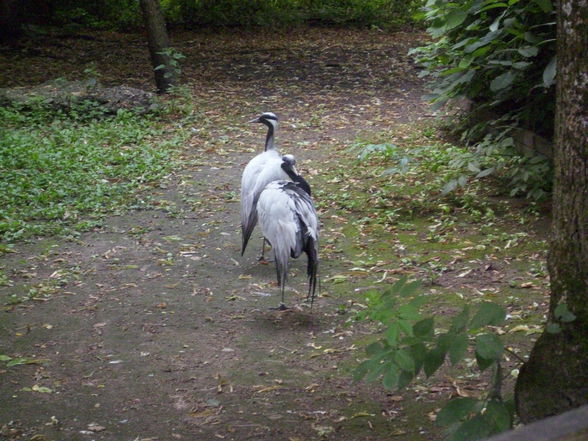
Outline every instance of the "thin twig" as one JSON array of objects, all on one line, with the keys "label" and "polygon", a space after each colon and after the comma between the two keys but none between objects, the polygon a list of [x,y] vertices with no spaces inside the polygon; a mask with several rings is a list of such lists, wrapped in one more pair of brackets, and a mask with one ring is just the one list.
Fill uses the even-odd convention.
[{"label": "thin twig", "polygon": [[527,361],[521,357],[512,350],[508,348],[505,347],[504,350],[515,357],[518,360],[522,363],[524,363]]}]

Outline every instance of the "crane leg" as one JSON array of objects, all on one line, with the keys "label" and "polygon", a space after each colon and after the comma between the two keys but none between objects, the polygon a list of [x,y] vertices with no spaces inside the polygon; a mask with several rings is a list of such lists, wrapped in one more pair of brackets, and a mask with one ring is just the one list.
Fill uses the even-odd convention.
[{"label": "crane leg", "polygon": [[258,261],[265,263],[269,262],[272,260],[270,259],[266,259],[265,256],[265,249],[266,243],[270,245],[271,247],[271,245],[267,239],[263,238],[261,254],[258,259]]}]

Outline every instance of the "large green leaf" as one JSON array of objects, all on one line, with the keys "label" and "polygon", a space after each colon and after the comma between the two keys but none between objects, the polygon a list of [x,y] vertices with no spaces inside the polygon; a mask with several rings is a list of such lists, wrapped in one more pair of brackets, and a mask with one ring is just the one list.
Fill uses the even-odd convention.
[{"label": "large green leaf", "polygon": [[485,438],[493,433],[492,427],[488,423],[483,415],[478,414],[471,419],[465,422],[460,426],[457,429],[448,439],[448,441],[476,441]]},{"label": "large green leaf", "polygon": [[397,384],[398,389],[401,389],[405,387],[411,382],[414,377],[414,373],[407,371],[401,371],[398,381],[398,386]]},{"label": "large green leaf", "polygon": [[490,423],[493,428],[494,433],[499,433],[511,429],[512,425],[512,416],[508,405],[504,402],[496,400],[492,400],[487,403],[486,408],[485,416],[486,420]]},{"label": "large green leaf", "polygon": [[400,370],[397,366],[392,363],[386,365],[386,368],[384,372],[383,379],[383,385],[387,390],[391,390],[397,388],[398,381],[400,374]]},{"label": "large green leaf", "polygon": [[454,9],[447,15],[445,24],[444,29],[446,31],[450,30],[460,25],[464,22],[467,17],[467,12],[461,9]]},{"label": "large green leaf", "polygon": [[470,309],[467,304],[462,311],[458,315],[453,318],[451,325],[451,331],[458,333],[464,330],[468,322]]},{"label": "large green leaf", "polygon": [[441,350],[446,353],[449,349],[453,341],[455,334],[456,333],[450,332],[446,333],[444,333],[439,335],[437,339],[437,347]]},{"label": "large green leaf", "polygon": [[384,346],[378,341],[374,342],[367,346],[365,350],[367,355],[372,357],[378,355],[383,351],[385,350]]},{"label": "large green leaf", "polygon": [[397,308],[398,315],[407,320],[417,320],[420,318],[420,314],[417,308],[412,305],[408,304],[406,304]]},{"label": "large green leaf", "polygon": [[497,77],[490,83],[490,87],[491,91],[496,92],[504,89],[508,87],[513,83],[515,78],[516,78],[516,74],[511,71],[507,71]]},{"label": "large green leaf", "polygon": [[476,337],[476,354],[480,357],[487,360],[497,360],[501,359],[504,350],[504,346],[501,340],[498,335],[494,334],[483,334]]},{"label": "large green leaf", "polygon": [[424,361],[424,370],[427,377],[429,377],[436,372],[443,363],[445,359],[446,352],[441,349],[437,347],[427,352]]},{"label": "large green leaf", "polygon": [[437,415],[436,422],[438,425],[447,426],[454,424],[463,420],[473,412],[479,410],[480,404],[477,399],[469,397],[454,398],[446,404]]},{"label": "large green leaf", "polygon": [[368,371],[365,377],[365,381],[369,383],[374,381],[377,379],[383,374],[387,367],[389,367],[390,363],[374,363],[374,360],[368,360]]},{"label": "large green leaf", "polygon": [[368,371],[370,366],[369,364],[369,360],[366,360],[361,363],[354,369],[352,377],[354,382],[358,382],[362,379],[364,378]]},{"label": "large green leaf", "polygon": [[548,13],[552,11],[553,9],[553,5],[551,0],[534,0],[534,2],[544,11],[542,12]]},{"label": "large green leaf", "polygon": [[401,349],[396,352],[394,356],[394,360],[399,367],[404,371],[411,372],[415,372],[415,363],[410,353],[407,349]]},{"label": "large green leaf", "polygon": [[385,333],[385,337],[387,342],[390,346],[396,346],[398,342],[400,334],[400,328],[397,322],[392,322],[388,328]]},{"label": "large green leaf", "polygon": [[576,315],[571,312],[568,307],[566,303],[559,303],[554,310],[554,317],[562,322],[567,323],[572,322],[576,320]]},{"label": "large green leaf", "polygon": [[421,342],[420,342],[410,346],[409,350],[415,364],[415,376],[419,373],[422,367],[427,353],[427,349],[425,345]]},{"label": "large green leaf", "polygon": [[506,311],[500,306],[495,303],[491,302],[484,302],[480,304],[480,305],[478,310],[472,319],[470,323],[470,328],[474,329],[483,327],[488,325],[497,326],[501,325],[504,321],[506,316]]},{"label": "large green leaf", "polygon": [[451,363],[454,365],[461,361],[467,352],[469,341],[468,336],[465,333],[456,335],[451,344],[449,348],[449,355]]},{"label": "large green leaf", "polygon": [[490,359],[488,359],[480,357],[478,353],[476,353],[476,359],[479,369],[482,371],[486,370],[489,367],[496,363],[496,360]]},{"label": "large green leaf", "polygon": [[517,51],[518,53],[525,57],[533,57],[537,55],[539,50],[537,46],[526,46],[524,47],[518,48]]},{"label": "large green leaf", "polygon": [[434,317],[429,317],[418,322],[413,325],[413,331],[415,336],[423,338],[432,337],[434,332]]}]

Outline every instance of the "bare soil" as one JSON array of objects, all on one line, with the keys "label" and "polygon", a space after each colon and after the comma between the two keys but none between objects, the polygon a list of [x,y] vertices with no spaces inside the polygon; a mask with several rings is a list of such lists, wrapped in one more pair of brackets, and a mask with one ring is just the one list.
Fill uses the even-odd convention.
[{"label": "bare soil", "polygon": [[[182,73],[196,107],[192,137],[185,147],[186,167],[175,172],[153,195],[160,203],[160,209],[136,211],[106,219],[103,227],[73,240],[45,238],[17,245],[16,252],[3,257],[2,265],[9,274],[13,285],[0,288],[2,298],[35,288],[51,290],[49,300],[5,307],[0,316],[0,353],[38,362],[1,369],[0,438],[22,440],[338,440],[434,440],[442,438],[428,416],[452,387],[450,380],[437,387],[387,394],[379,385],[352,384],[350,372],[360,354],[356,343],[366,335],[361,327],[344,326],[349,316],[339,306],[347,301],[331,294],[326,281],[312,310],[301,303],[307,291],[303,258],[294,263],[286,294],[290,310],[282,312],[268,310],[280,302],[273,264],[260,264],[256,259],[261,242],[257,234],[241,258],[237,194],[242,167],[263,147],[264,128],[244,124],[262,111],[275,111],[282,121],[277,141],[282,152],[294,153],[312,185],[320,182],[320,165],[338,163],[337,152],[360,135],[431,116],[422,100],[423,86],[406,52],[422,38],[418,34],[324,29],[306,29],[283,33],[183,33],[172,36],[177,49],[186,55]],[[146,46],[141,36],[100,33],[94,39],[49,39],[24,43],[19,50],[5,52],[0,59],[0,68],[7,73],[3,86],[32,84],[65,74],[75,77],[87,63],[95,62],[105,82],[152,89]],[[351,256],[328,252],[320,264],[323,281],[349,265]],[[330,228],[349,220],[324,211],[321,216],[327,242]],[[479,270],[483,283],[495,283],[494,272]],[[450,287],[465,279],[445,277],[441,282]],[[470,272],[467,281],[475,285],[476,272]]]}]

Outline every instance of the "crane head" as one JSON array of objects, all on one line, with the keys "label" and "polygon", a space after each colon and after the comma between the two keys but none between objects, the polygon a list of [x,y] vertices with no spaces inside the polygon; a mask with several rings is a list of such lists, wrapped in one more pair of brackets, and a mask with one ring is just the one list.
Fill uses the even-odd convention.
[{"label": "crane head", "polygon": [[274,126],[277,125],[278,119],[278,118],[274,113],[270,112],[264,112],[258,117],[248,122],[251,123],[262,123],[269,126],[270,125]]}]

